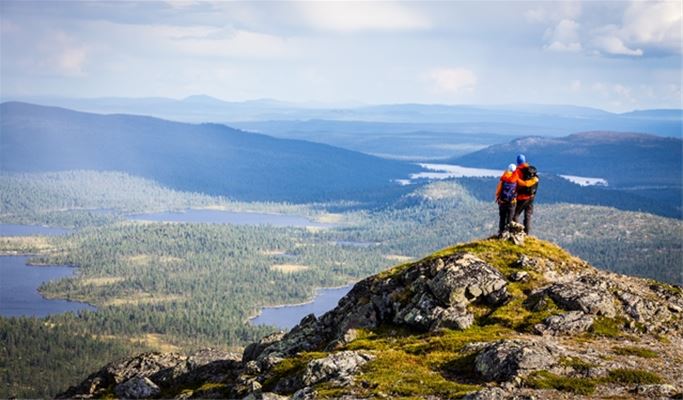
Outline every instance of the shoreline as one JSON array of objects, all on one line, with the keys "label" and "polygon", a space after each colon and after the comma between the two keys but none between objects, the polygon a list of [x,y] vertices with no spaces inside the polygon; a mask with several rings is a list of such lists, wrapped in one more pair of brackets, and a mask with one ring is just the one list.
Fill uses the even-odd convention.
[{"label": "shoreline", "polygon": [[353,281],[346,284],[336,286],[326,287],[320,287],[316,288],[313,297],[309,300],[304,301],[299,303],[281,304],[275,305],[264,305],[259,307],[259,311],[255,314],[248,317],[243,323],[253,326],[259,326],[251,324],[252,320],[258,317],[262,314],[263,310],[267,308],[272,309],[276,309],[288,307],[295,307],[302,306],[313,303],[315,299],[318,295],[320,291],[325,290],[329,290],[340,289],[346,287],[351,287],[360,281]]},{"label": "shoreline", "polygon": [[[79,311],[90,311],[94,312],[98,311],[98,307],[94,304],[84,301],[68,299],[69,298],[51,297],[47,296],[44,292],[40,290],[41,286],[51,280],[47,280],[43,281],[35,288],[35,292],[45,301],[62,301],[70,303],[76,303],[84,305],[93,309],[88,308],[79,310],[67,310],[56,313],[52,313],[42,316],[37,316],[32,314],[12,315],[5,315],[0,313],[0,317],[5,318],[18,318],[25,317],[46,318],[52,316],[71,312],[75,313]],[[35,253],[26,253],[22,254],[0,254],[0,257],[28,257],[24,263],[24,267],[33,267],[37,268],[54,267],[66,267],[74,270],[71,274],[75,273],[75,269],[80,267],[68,264],[61,265],[53,264],[32,264],[28,262],[29,257],[39,255]],[[68,277],[63,277],[60,279],[64,279]]]}]

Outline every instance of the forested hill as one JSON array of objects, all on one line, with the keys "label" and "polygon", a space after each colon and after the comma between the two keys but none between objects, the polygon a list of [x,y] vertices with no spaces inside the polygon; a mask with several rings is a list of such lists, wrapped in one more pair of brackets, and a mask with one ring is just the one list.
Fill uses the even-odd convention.
[{"label": "forested hill", "polygon": [[403,190],[391,180],[407,176],[417,168],[406,163],[388,160],[330,146],[303,141],[273,138],[265,135],[249,133],[218,124],[187,124],[134,115],[101,115],[15,102],[0,104],[1,138],[0,165],[2,172],[26,172],[86,169],[91,170],[116,170],[153,179],[176,189],[223,195],[242,200],[272,200],[301,202],[345,199],[367,201]]},{"label": "forested hill", "polygon": [[527,137],[516,139],[508,143],[493,145],[482,150],[449,160],[459,165],[495,168],[502,168],[513,160],[516,153],[525,153],[528,159],[542,171],[571,175],[605,178],[612,187],[674,187],[680,190],[682,175],[682,158],[683,140],[676,138],[668,138],[646,134],[611,132],[585,132],[558,138],[536,137]]}]

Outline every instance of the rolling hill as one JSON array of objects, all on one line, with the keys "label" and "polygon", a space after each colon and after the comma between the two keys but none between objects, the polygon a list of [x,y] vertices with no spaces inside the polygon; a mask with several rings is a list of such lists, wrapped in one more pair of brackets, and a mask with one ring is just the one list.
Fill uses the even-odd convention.
[{"label": "rolling hill", "polygon": [[519,138],[505,144],[497,144],[463,156],[453,158],[448,161],[459,165],[502,169],[506,165],[514,161],[515,154],[522,153],[541,171],[561,174],[605,178],[611,187],[636,189],[640,188],[651,189],[675,188],[680,191],[682,175],[683,140],[675,138],[669,138],[637,133],[601,132],[594,131],[574,134],[561,138],[533,137]]},{"label": "rolling hill", "polygon": [[154,180],[176,189],[222,195],[241,200],[264,200],[297,202],[341,200],[373,201],[380,197],[400,193],[403,189],[391,181],[396,178],[406,176],[418,168],[405,163],[383,159],[326,145],[297,140],[279,139],[237,130],[220,124],[191,124],[174,122],[148,117],[128,115],[100,115],[16,102],[0,104],[0,129],[1,133],[0,168],[1,172],[34,172],[75,170],[120,171]]}]

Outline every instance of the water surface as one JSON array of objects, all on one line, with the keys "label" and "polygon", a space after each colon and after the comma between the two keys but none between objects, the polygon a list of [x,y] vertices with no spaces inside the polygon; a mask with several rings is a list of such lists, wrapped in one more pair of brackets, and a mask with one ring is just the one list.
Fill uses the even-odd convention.
[{"label": "water surface", "polygon": [[319,316],[332,309],[336,306],[339,300],[351,290],[352,285],[336,288],[328,288],[318,289],[314,298],[311,302],[303,304],[286,305],[275,307],[263,307],[259,316],[252,318],[249,322],[253,325],[268,325],[275,326],[286,331],[290,329],[300,322],[302,318],[312,313]]},{"label": "water surface", "polygon": [[95,310],[95,307],[85,303],[67,301],[58,299],[54,300],[43,298],[37,290],[42,283],[70,276],[74,273],[74,268],[67,266],[27,266],[28,256],[0,256],[0,316],[34,316],[39,317],[71,311],[86,310]]},{"label": "water surface", "polygon": [[70,233],[71,229],[56,227],[49,227],[37,225],[7,224],[3,223],[0,226],[0,236],[29,236],[33,235],[54,236],[64,235]]}]

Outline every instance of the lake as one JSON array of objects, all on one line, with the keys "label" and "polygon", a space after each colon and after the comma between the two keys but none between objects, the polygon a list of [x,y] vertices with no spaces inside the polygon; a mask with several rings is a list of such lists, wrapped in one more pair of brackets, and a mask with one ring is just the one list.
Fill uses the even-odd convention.
[{"label": "lake", "polygon": [[352,284],[337,288],[328,288],[318,289],[314,298],[311,302],[302,304],[285,305],[273,307],[263,307],[259,315],[249,320],[250,324],[255,325],[270,325],[285,330],[289,330],[301,321],[302,318],[312,313],[319,316],[336,307],[339,300],[351,290]]},{"label": "lake", "polygon": [[28,236],[32,235],[55,236],[68,234],[72,231],[66,228],[52,227],[48,227],[37,225],[6,224],[2,223],[0,225],[0,236]]},{"label": "lake", "polygon": [[67,266],[27,266],[28,256],[0,256],[0,315],[8,317],[15,316],[31,316],[42,317],[52,314],[56,314],[70,311],[75,312],[81,310],[95,310],[94,306],[84,303],[61,300],[52,300],[43,298],[37,290],[42,283],[70,276],[74,273],[74,268]]},{"label": "lake", "polygon": [[334,225],[319,223],[300,216],[281,214],[260,213],[252,212],[234,212],[214,210],[189,209],[183,212],[169,212],[153,213],[132,215],[127,218],[130,220],[164,222],[202,223],[221,224],[248,225],[269,225],[279,227],[330,227]]},{"label": "lake", "polygon": [[[394,180],[401,185],[407,185],[418,179],[438,180],[467,177],[500,177],[504,169],[499,170],[479,168],[473,168],[450,164],[443,164],[421,163],[417,165],[428,171],[411,174],[409,179],[402,179]],[[576,184],[583,186],[608,186],[608,182],[602,178],[577,176],[571,175],[558,175],[562,178]]]}]

